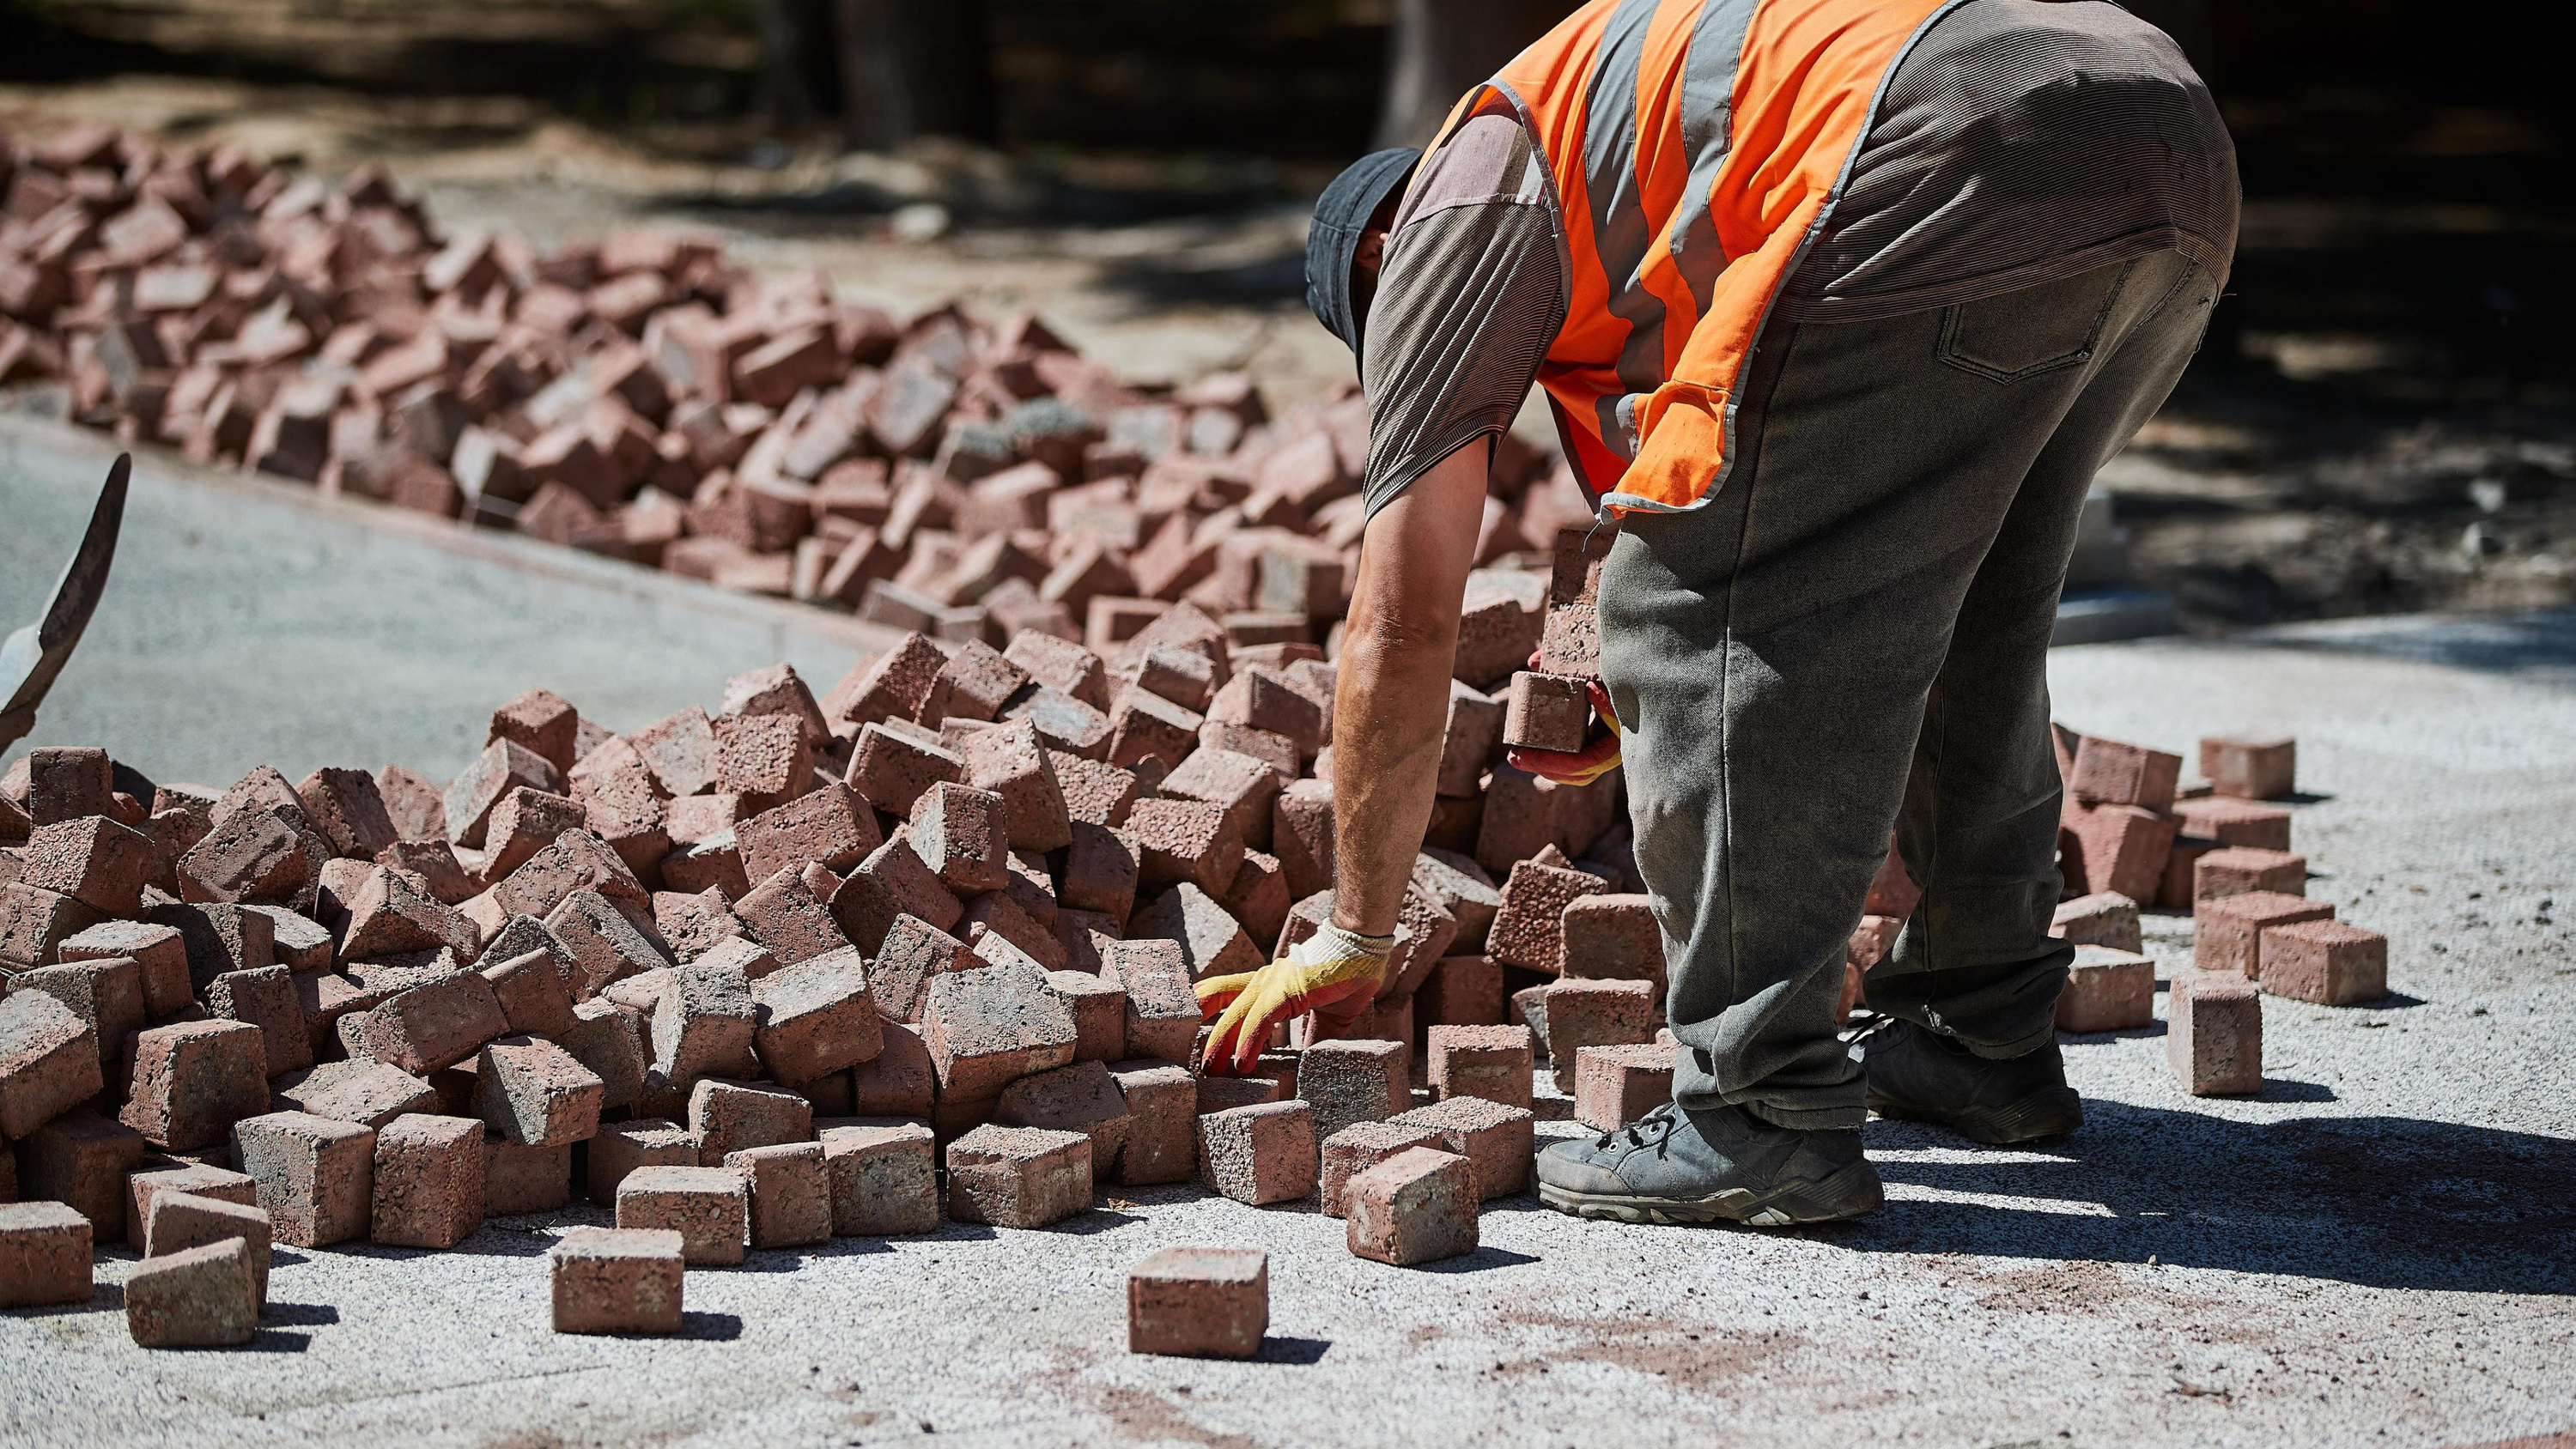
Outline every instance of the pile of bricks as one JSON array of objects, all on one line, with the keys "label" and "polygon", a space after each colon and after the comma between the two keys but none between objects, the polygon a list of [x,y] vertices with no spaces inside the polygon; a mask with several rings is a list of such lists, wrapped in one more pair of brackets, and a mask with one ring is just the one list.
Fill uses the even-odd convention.
[{"label": "pile of bricks", "polygon": [[[703,241],[639,229],[541,254],[514,237],[475,231],[448,237],[376,167],[333,187],[261,164],[236,147],[172,154],[135,135],[91,127],[28,146],[0,142],[0,382],[60,387],[72,418],[219,462],[591,551],[743,590],[849,608],[878,623],[1000,646],[1025,627],[1115,645],[1139,622],[1132,599],[1193,603],[1271,641],[1317,641],[1345,607],[1360,528],[1368,417],[1355,384],[1275,420],[1249,376],[1223,373],[1180,387],[1124,381],[1025,314],[989,326],[950,304],[903,323],[837,297],[820,276],[761,280]],[[1589,516],[1570,474],[1505,436],[1496,452],[1479,562],[1546,553],[1561,527]]]},{"label": "pile of bricks", "polygon": [[[559,1209],[584,1193],[617,1221],[556,1248],[556,1322],[569,1331],[671,1329],[683,1270],[847,1234],[925,1232],[945,1218],[1035,1228],[1089,1209],[1097,1185],[1192,1182],[1254,1205],[1321,1196],[1359,1255],[1408,1264],[1473,1249],[1479,1204],[1528,1186],[1535,1061],[1551,1050],[1562,1085],[1595,1050],[1648,1044],[1660,1021],[1662,949],[1617,823],[1616,776],[1576,789],[1520,773],[1502,760],[1502,699],[1457,683],[1438,813],[1384,986],[1348,1040],[1279,1045],[1250,1077],[1199,1078],[1196,979],[1258,965],[1329,917],[1334,849],[1328,724],[1336,672],[1317,647],[1232,628],[1189,603],[1136,602],[1142,627],[1107,653],[1033,629],[1000,648],[913,632],[818,696],[784,664],[731,679],[722,702],[613,735],[543,689],[503,704],[475,761],[443,785],[400,766],[286,778],[265,766],[224,790],[152,781],[98,749],[34,749],[0,781],[0,1134],[15,1144],[0,1276],[86,1296],[90,1245],[123,1234],[171,1284],[163,1297],[127,1290],[139,1342],[232,1342],[255,1326],[269,1243],[454,1246],[490,1215]],[[1460,673],[1498,684],[1543,630],[1544,588],[1519,594]],[[247,1243],[247,1277],[216,1243]]]}]

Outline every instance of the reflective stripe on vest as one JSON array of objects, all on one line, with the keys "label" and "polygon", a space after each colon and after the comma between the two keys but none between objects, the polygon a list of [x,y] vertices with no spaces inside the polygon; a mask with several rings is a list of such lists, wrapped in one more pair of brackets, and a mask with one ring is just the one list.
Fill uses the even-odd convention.
[{"label": "reflective stripe on vest", "polygon": [[1897,62],[1932,22],[1966,0],[1593,0],[1460,103],[1443,133],[1499,100],[1515,111],[1548,164],[1567,253],[1568,317],[1539,372],[1578,473],[1606,511],[1677,511],[1698,505],[1723,484],[1733,452],[1735,416],[1759,335],[1778,293],[1829,217]]}]

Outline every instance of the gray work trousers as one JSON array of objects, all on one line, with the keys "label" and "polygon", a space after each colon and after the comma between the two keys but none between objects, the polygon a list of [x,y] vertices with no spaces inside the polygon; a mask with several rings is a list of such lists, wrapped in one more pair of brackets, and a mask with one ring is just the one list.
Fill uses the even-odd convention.
[{"label": "gray work trousers", "polygon": [[2083,500],[2096,472],[2163,403],[2198,344],[2220,281],[2180,252],[2160,252],[2001,296],[1892,318],[1831,324],[1774,322],[1765,330],[1740,413],[1732,475],[1702,506],[1684,514],[1629,516],[1600,584],[1603,676],[1628,731],[1623,747],[1638,866],[1666,937],[1678,1102],[1694,1109],[1734,1102],[1784,1127],[1854,1128],[1865,1119],[1860,1061],[1837,1037],[1834,1014],[1849,940],[1893,830],[1923,897],[1887,959],[1866,976],[1868,1003],[1999,1058],[2046,1044],[2072,949],[2047,934],[2062,885],[2055,858],[2061,784],[2049,733],[2046,655]]}]

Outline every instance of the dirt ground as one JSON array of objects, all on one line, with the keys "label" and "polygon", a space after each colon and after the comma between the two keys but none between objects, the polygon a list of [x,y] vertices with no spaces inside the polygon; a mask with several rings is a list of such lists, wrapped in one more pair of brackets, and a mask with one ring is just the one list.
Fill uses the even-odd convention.
[{"label": "dirt ground", "polygon": [[[0,129],[36,136],[82,120],[114,121],[190,145],[230,139],[330,174],[376,159],[425,196],[444,226],[496,225],[548,242],[642,221],[706,230],[758,268],[824,271],[844,293],[907,313],[954,297],[983,310],[1034,307],[1063,333],[1133,376],[1184,381],[1214,369],[1251,368],[1276,402],[1291,404],[1351,376],[1349,360],[1303,310],[1301,260],[1305,200],[1322,179],[1290,168],[1189,156],[1013,155],[937,145],[895,157],[800,150],[716,126],[624,138],[566,122],[536,103],[506,98],[384,98],[318,88],[135,77],[63,87],[0,87]],[[2333,615],[2532,607],[2576,602],[2576,391],[2565,338],[2544,335],[2528,292],[2546,282],[2576,227],[2497,208],[2250,199],[2231,300],[2176,398],[2102,478],[2132,539],[2134,581],[2174,592],[2194,632]],[[1535,441],[1550,433],[1535,405],[1521,421]]]}]

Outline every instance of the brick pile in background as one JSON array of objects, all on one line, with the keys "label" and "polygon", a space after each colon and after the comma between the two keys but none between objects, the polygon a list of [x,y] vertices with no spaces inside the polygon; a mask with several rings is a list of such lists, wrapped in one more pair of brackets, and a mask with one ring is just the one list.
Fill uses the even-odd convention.
[{"label": "brick pile in background", "polygon": [[[1355,385],[1275,419],[1249,376],[1219,373],[1183,387],[1121,379],[1024,313],[988,325],[950,304],[903,322],[837,297],[821,276],[759,279],[706,242],[642,228],[540,254],[514,236],[475,231],[449,237],[378,168],[362,168],[335,187],[262,164],[237,147],[169,153],[130,133],[94,127],[0,151],[0,383],[62,386],[73,419],[218,462],[588,550],[737,589],[853,609],[871,621],[999,646],[1027,627],[1072,638],[1116,636],[1135,597],[1259,616],[1265,639],[1319,642],[1346,602],[1360,527],[1368,417]],[[1545,560],[1559,528],[1589,516],[1570,475],[1506,436],[1497,447],[1478,562]]]}]

